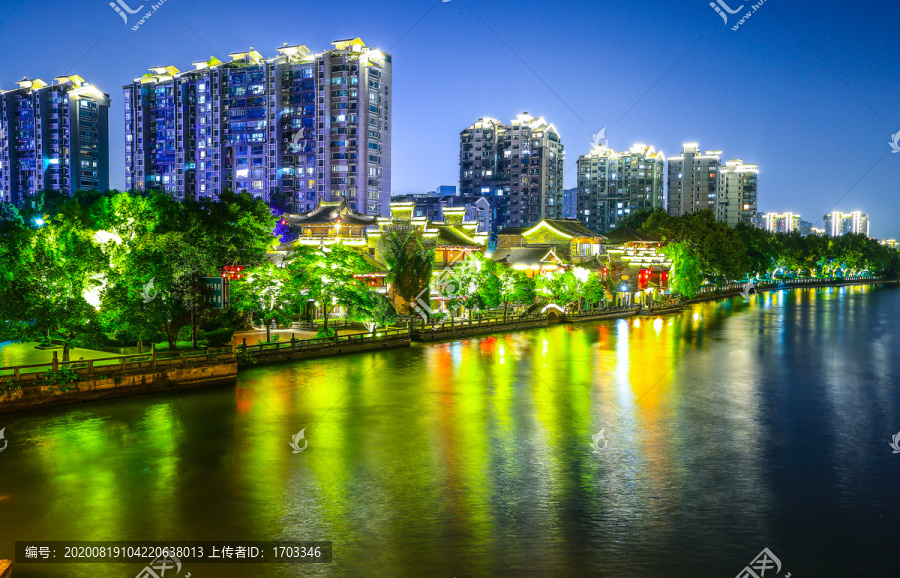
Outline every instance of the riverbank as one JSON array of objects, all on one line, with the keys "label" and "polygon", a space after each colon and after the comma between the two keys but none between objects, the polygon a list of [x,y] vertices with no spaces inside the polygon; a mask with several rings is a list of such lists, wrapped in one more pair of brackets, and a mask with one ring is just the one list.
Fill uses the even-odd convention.
[{"label": "riverbank", "polygon": [[[579,323],[638,316],[651,316],[678,313],[687,305],[742,295],[745,285],[733,284],[678,304],[668,303],[661,307],[650,309],[630,306],[565,314],[553,317],[544,314],[504,319],[500,318],[429,325],[414,325],[404,329],[397,328],[330,338],[300,340],[166,354],[123,357],[0,368],[10,374],[0,378],[0,414],[150,393],[219,385],[231,385],[236,382],[239,369],[260,365],[407,347],[413,342],[449,341],[473,336],[546,327],[556,324]],[[864,278],[840,280],[799,280],[783,283],[760,283],[756,291],[769,291],[798,288],[897,283],[893,281]]]},{"label": "riverbank", "polygon": [[[0,414],[47,408],[99,400],[192,388],[235,384],[237,377],[238,365],[236,357],[229,352],[208,351],[184,353],[170,358],[157,358],[153,356],[122,358],[118,365],[94,366],[94,362],[66,362],[14,368],[14,374],[0,381]],[[22,369],[43,369],[47,365],[47,372],[23,372]]]},{"label": "riverbank", "polygon": [[[823,280],[813,278],[783,281],[758,282],[752,291],[756,293],[787,289],[808,288],[836,287],[858,285],[871,285],[894,284],[900,283],[899,281],[861,277],[853,277],[840,280],[833,279]],[[683,301],[684,305],[744,295],[745,284],[730,284],[720,289],[712,288],[689,300]]]}]

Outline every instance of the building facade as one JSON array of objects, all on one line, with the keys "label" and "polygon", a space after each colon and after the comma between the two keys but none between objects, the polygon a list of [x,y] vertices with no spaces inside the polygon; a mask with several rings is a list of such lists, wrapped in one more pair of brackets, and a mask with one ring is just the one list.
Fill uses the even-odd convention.
[{"label": "building facade", "polygon": [[728,160],[720,169],[718,182],[719,188],[716,198],[716,219],[734,228],[741,223],[753,226],[755,221],[758,205],[758,184],[759,166],[746,164],[740,159]]},{"label": "building facade", "polygon": [[576,208],[576,217],[591,230],[601,233],[616,229],[628,215],[638,211],[664,208],[665,166],[665,156],[653,148],[638,143],[625,152],[617,152],[605,146],[596,147],[588,154],[578,158],[578,182]]},{"label": "building facade", "polygon": [[460,133],[460,192],[462,196],[484,196],[490,199],[493,212],[492,219],[493,232],[506,227],[517,227],[533,225],[547,218],[562,218],[564,210],[563,178],[565,155],[559,134],[553,125],[524,113],[507,124],[488,118],[481,119]]},{"label": "building facade", "polygon": [[313,210],[321,200],[346,202],[361,214],[379,215],[389,213],[391,182],[391,113],[392,57],[355,39],[334,41],[332,49],[315,54],[305,46],[281,46],[276,57],[264,58],[256,49],[230,54],[231,62],[224,63],[214,58],[193,63],[194,69],[183,72],[172,66],[157,67],[125,87],[126,155],[126,185],[128,189],[165,191],[179,199],[215,198],[226,190],[245,191],[268,200],[276,189],[288,195],[297,211]]},{"label": "building facade", "polygon": [[869,216],[858,211],[849,213],[833,212],[824,216],[825,226],[825,234],[832,236],[839,236],[850,233],[855,234],[862,234],[869,237]]},{"label": "building facade", "polygon": [[772,233],[789,233],[800,230],[802,220],[800,215],[788,212],[789,213],[767,213],[764,215],[765,225],[765,230]]},{"label": "building facade", "polygon": [[50,84],[38,79],[17,81],[18,88],[0,92],[0,200],[19,204],[28,197],[42,190],[55,190],[71,195],[80,190],[107,190],[109,186],[109,149],[108,126],[109,96],[76,75],[56,77]]},{"label": "building facade", "polygon": [[417,218],[426,218],[433,221],[443,221],[445,208],[461,207],[465,208],[465,221],[477,223],[477,233],[487,233],[491,232],[492,210],[488,197],[476,196],[463,196],[452,194],[439,196],[435,190],[425,194],[416,194],[396,195],[392,197],[392,203],[413,203],[413,216]]},{"label": "building facade", "polygon": [[667,211],[671,216],[681,216],[707,209],[716,212],[721,164],[721,151],[700,151],[698,143],[686,143],[680,156],[670,158],[668,162],[668,188]]}]

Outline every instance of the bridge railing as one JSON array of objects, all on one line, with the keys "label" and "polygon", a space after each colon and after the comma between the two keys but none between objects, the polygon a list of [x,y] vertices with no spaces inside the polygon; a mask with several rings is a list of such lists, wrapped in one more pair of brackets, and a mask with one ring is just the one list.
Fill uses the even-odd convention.
[{"label": "bridge railing", "polygon": [[339,348],[341,346],[360,344],[369,342],[388,341],[409,338],[409,330],[404,328],[385,328],[371,332],[301,340],[294,339],[282,342],[259,343],[255,345],[249,345],[243,344],[236,346],[235,351],[240,354],[245,352],[257,358],[277,356],[283,353]]}]

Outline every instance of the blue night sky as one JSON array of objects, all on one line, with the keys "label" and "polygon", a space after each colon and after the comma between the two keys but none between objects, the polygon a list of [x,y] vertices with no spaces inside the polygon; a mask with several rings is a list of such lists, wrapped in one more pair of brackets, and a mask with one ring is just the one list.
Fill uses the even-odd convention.
[{"label": "blue night sky", "polygon": [[[576,157],[588,151],[592,135],[604,127],[611,146],[620,151],[637,142],[653,145],[668,157],[678,155],[684,142],[699,142],[703,149],[722,150],[725,159],[738,158],[760,166],[760,211],[793,211],[821,226],[821,216],[830,209],[871,213],[873,237],[900,238],[900,205],[897,201],[900,154],[891,154],[890,136],[900,130],[897,34],[900,6],[891,2],[826,2],[769,0],[737,31],[725,25],[706,0],[658,2],[539,1],[422,1],[340,2],[167,0],[137,32],[125,25],[106,0],[5,2],[0,18],[0,39],[5,57],[0,65],[0,89],[14,88],[20,77],[41,78],[77,73],[111,95],[111,187],[124,186],[124,146],[121,86],[156,65],[173,65],[184,71],[194,61],[254,47],[268,57],[284,42],[307,45],[316,52],[328,48],[333,39],[355,37],[394,54],[393,192],[423,192],[441,184],[458,185],[458,133],[481,116],[507,120],[524,111],[547,118],[560,131],[567,154],[566,187],[574,186]],[[742,3],[725,0],[735,9]]]}]

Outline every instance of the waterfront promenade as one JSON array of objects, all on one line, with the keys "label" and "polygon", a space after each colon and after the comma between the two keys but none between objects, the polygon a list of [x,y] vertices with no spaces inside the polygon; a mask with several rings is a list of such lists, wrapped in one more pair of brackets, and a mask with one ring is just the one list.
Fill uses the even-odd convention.
[{"label": "waterfront promenade", "polygon": [[[63,362],[54,354],[54,361],[47,363],[0,367],[0,414],[110,398],[216,385],[233,385],[240,369],[262,364],[296,361],[326,356],[356,354],[369,351],[408,347],[414,341],[428,342],[454,340],[467,337],[542,328],[557,323],[578,323],[645,315],[664,315],[678,312],[682,305],[668,303],[657,309],[634,306],[578,311],[559,316],[543,314],[489,318],[480,320],[450,321],[437,324],[410,322],[406,326],[381,329],[373,333],[364,332],[350,333],[333,338],[298,339],[250,345],[245,342],[227,347],[158,354],[155,349],[148,353]],[[863,277],[838,280],[799,279],[782,282],[761,282],[753,289],[758,292],[797,288],[889,283],[893,282]],[[746,291],[745,284],[731,284],[724,287],[703,289],[699,295],[685,304],[732,297]]]}]

